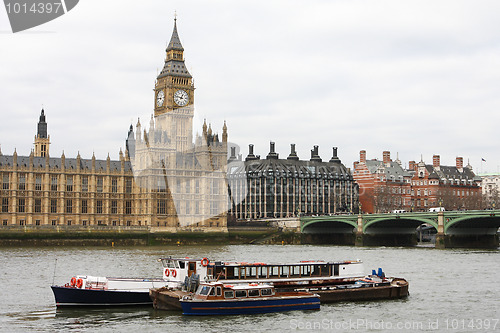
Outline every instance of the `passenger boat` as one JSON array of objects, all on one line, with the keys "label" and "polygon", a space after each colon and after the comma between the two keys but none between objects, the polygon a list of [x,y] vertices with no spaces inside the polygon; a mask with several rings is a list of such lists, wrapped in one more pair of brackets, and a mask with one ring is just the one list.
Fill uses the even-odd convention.
[{"label": "passenger boat", "polygon": [[[403,298],[409,296],[409,284],[404,278],[387,277],[380,267],[377,274],[374,269],[371,275],[353,278],[342,277],[336,280],[332,279],[320,280],[313,279],[309,280],[287,280],[275,280],[272,282],[268,279],[262,279],[263,283],[272,283],[278,292],[297,291],[304,291],[318,294],[322,303],[329,303],[343,301],[359,301]],[[163,288],[155,288],[150,290],[150,296],[153,301],[153,308],[163,310],[181,310],[180,299],[189,294],[189,288],[184,287],[182,290],[165,287]],[[219,281],[227,284],[235,282],[220,279]],[[240,283],[244,280],[239,280],[235,283]],[[189,282],[184,285],[189,286]]]},{"label": "passenger boat", "polygon": [[168,310],[180,310],[179,299],[188,293],[196,291],[200,282],[219,281],[228,284],[251,283],[270,283],[281,290],[293,291],[294,288],[301,287],[329,286],[338,284],[353,283],[358,279],[365,276],[363,265],[360,260],[348,261],[301,261],[289,263],[262,263],[210,261],[205,257],[198,264],[187,258],[176,259],[172,258],[161,258],[165,270],[178,270],[177,276],[184,277],[183,290],[167,287],[150,289],[150,295],[155,309]]},{"label": "passenger boat", "polygon": [[229,284],[240,283],[271,283],[276,287],[301,287],[341,284],[354,281],[359,278],[365,276],[362,262],[358,260],[352,261],[303,261],[288,263],[261,263],[211,261],[207,258],[195,259],[187,257],[183,258],[175,258],[170,257],[157,259],[162,263],[162,278],[125,278],[99,277],[80,275],[72,278],[72,282],[61,286],[51,286],[58,307],[64,306],[139,305],[153,304],[148,290],[161,288],[180,289],[183,285],[185,290],[194,292],[200,282],[219,280]]},{"label": "passenger boat", "polygon": [[206,281],[219,280],[228,283],[248,283],[263,282],[272,283],[276,286],[289,285],[316,285],[338,283],[342,283],[346,281],[353,281],[358,278],[365,276],[363,264],[360,260],[344,261],[300,261],[287,263],[239,262],[210,261],[206,258],[203,258],[198,265],[188,258],[184,259],[162,258],[161,260],[165,269],[176,270],[176,274],[183,279],[189,277],[193,274],[199,275],[201,281]]},{"label": "passenger boat", "polygon": [[221,282],[201,283],[195,294],[188,296],[184,296],[180,301],[184,315],[221,315],[252,314],[278,312],[296,310],[319,310],[320,306],[320,300],[318,295],[312,293],[300,291],[290,292],[276,292],[273,286],[269,284],[249,283],[233,285],[225,284]]}]

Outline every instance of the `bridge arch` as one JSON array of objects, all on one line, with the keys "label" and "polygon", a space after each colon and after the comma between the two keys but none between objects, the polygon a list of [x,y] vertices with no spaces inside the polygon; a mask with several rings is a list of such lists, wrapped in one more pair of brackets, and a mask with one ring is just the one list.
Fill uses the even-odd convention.
[{"label": "bridge arch", "polygon": [[364,223],[363,228],[363,234],[376,233],[381,233],[385,232],[390,233],[413,233],[420,224],[426,223],[432,225],[437,231],[438,227],[438,223],[435,220],[424,217],[412,216],[399,215],[395,216],[383,216],[374,218]]},{"label": "bridge arch", "polygon": [[356,231],[357,227],[357,220],[355,220],[355,217],[349,219],[340,217],[336,217],[338,218],[328,216],[328,217],[305,218],[301,219],[301,233],[320,233],[324,232],[337,233],[351,233]]},{"label": "bridge arch", "polygon": [[500,226],[500,216],[493,214],[490,215],[486,214],[479,215],[466,215],[454,218],[450,216],[449,217],[445,216],[444,231],[445,234],[453,234],[458,235],[462,234],[477,235],[492,235],[496,234],[498,229]]}]

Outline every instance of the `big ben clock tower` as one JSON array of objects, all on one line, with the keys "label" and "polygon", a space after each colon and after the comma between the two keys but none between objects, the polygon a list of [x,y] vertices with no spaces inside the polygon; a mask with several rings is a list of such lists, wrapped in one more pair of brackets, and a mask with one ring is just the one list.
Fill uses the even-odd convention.
[{"label": "big ben clock tower", "polygon": [[194,87],[192,77],[185,65],[183,55],[184,49],[179,39],[175,17],[173,32],[169,43],[166,49],[166,56],[163,68],[156,80],[155,89],[154,113],[157,124],[165,129],[170,129],[171,142],[176,142],[176,147],[177,151],[184,151],[191,148],[192,142],[192,121],[194,114]]},{"label": "big ben clock tower", "polygon": [[194,99],[194,88],[191,76],[185,65],[183,55],[184,49],[179,39],[175,18],[173,32],[169,43],[166,49],[166,56],[164,66],[157,78],[155,88],[155,116],[170,112],[175,109],[193,105]]}]

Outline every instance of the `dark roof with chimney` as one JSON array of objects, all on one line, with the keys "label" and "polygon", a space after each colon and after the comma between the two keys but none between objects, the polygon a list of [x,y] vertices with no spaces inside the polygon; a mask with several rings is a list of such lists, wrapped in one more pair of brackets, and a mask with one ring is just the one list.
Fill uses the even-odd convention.
[{"label": "dark roof with chimney", "polygon": [[440,166],[439,169],[436,168],[432,165],[425,165],[426,169],[429,174],[429,178],[444,180],[448,181],[452,180],[469,181],[480,181],[480,177],[476,176],[472,170],[468,166],[463,167],[462,172],[455,166]]},{"label": "dark roof with chimney", "polygon": [[[279,159],[278,154],[274,150],[274,143],[271,143],[271,149],[266,159],[261,159],[257,156],[253,155],[253,144],[250,148],[250,153],[245,162],[233,163],[229,160],[228,171],[230,176],[238,177],[243,174],[250,178],[257,178],[275,176],[278,178],[312,178],[334,180],[334,179],[343,180],[352,180],[352,176],[348,169],[344,166],[336,156],[328,162],[322,162],[318,154],[318,149],[316,145],[312,151],[311,161],[301,160],[293,158]],[[291,155],[295,158],[295,147],[293,144]]]},{"label": "dark roof with chimney", "polygon": [[370,172],[370,173],[374,174],[380,172],[384,174],[386,180],[398,182],[404,182],[404,177],[410,177],[413,175],[406,170],[398,163],[392,160],[388,166],[383,161],[375,160],[366,160],[366,166]]}]

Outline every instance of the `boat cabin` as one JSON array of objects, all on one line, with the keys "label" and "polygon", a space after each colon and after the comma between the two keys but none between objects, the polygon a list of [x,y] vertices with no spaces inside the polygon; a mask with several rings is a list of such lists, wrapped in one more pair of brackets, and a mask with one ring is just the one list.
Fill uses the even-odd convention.
[{"label": "boat cabin", "polygon": [[309,280],[314,279],[316,280],[338,278],[351,278],[360,277],[365,275],[363,265],[360,260],[350,261],[329,262],[321,261],[302,261],[294,263],[269,263],[227,262],[217,261],[211,262],[206,258],[201,259],[181,258],[160,258],[164,269],[163,274],[163,278],[169,281],[182,281],[194,274],[199,275],[201,281],[219,280],[231,283],[248,282],[263,282]]},{"label": "boat cabin", "polygon": [[238,280],[275,280],[290,279],[294,280],[301,279],[320,279],[324,278],[357,277],[364,275],[364,269],[361,261],[332,262],[314,261],[305,261],[296,263],[280,264],[252,263],[220,263],[216,262],[208,266],[207,274],[210,278],[219,279],[223,279],[227,281]]},{"label": "boat cabin", "polygon": [[235,285],[224,284],[219,282],[212,283],[204,283],[199,286],[193,298],[193,299],[214,300],[230,299],[232,300],[263,297],[271,297],[275,295],[275,291],[273,286],[268,284],[247,283]]}]

